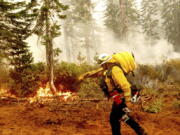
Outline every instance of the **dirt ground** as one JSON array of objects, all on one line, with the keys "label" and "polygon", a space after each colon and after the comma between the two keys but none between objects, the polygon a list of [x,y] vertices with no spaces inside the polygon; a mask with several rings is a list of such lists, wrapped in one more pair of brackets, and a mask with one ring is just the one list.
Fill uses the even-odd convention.
[{"label": "dirt ground", "polygon": [[[105,101],[91,102],[87,101],[75,102],[53,102],[45,104],[34,103],[32,104],[22,102],[2,101],[0,103],[0,135],[111,135],[111,131],[109,123],[109,115],[111,108],[111,101]],[[135,106],[135,117],[138,122],[145,128],[150,135],[178,135],[180,132],[180,109],[171,109],[168,107],[162,109],[164,110],[160,113],[148,113],[143,111],[139,108]],[[135,135],[134,131],[122,122],[122,135]]]}]

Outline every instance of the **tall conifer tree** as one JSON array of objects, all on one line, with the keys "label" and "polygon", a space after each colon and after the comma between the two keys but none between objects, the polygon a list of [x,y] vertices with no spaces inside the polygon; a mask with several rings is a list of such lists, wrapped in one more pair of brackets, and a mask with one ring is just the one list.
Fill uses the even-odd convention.
[{"label": "tall conifer tree", "polygon": [[165,36],[169,42],[175,46],[175,50],[180,52],[180,0],[162,0],[163,5],[162,16],[163,20],[163,24],[165,31]]},{"label": "tall conifer tree", "polygon": [[65,10],[69,7],[65,5],[64,5],[59,1],[61,0],[41,0],[39,1],[41,5],[39,12],[38,10],[38,15],[35,28],[35,33],[38,35],[46,49],[46,55],[47,69],[47,73],[49,81],[50,88],[54,95],[56,93],[56,89],[54,85],[54,68],[53,70],[54,62],[54,57],[53,59],[54,53],[53,42],[54,38],[58,37],[61,34],[60,29],[61,29],[60,20],[66,17],[65,16],[61,14],[63,10]]},{"label": "tall conifer tree", "polygon": [[139,22],[139,17],[138,10],[136,8],[135,4],[135,0],[107,0],[107,6],[105,14],[105,25],[109,28],[114,32],[118,39],[125,39],[128,35],[128,33],[133,31],[132,28],[136,26]]},{"label": "tall conifer tree", "polygon": [[33,9],[34,0],[28,3],[24,2],[26,1],[20,2],[9,2],[2,0],[0,2],[0,15],[1,13],[0,22],[0,44],[1,56],[5,56],[2,58],[6,58],[6,61],[9,61],[10,65],[14,68],[11,69],[10,75],[13,80],[12,90],[18,92],[16,93],[20,96],[24,95],[28,93],[32,86],[32,80],[28,79],[28,74],[27,70],[31,68],[31,64],[33,60],[32,55],[29,51],[29,47],[25,41],[27,37],[31,34],[31,32],[30,28],[33,20],[36,15],[36,9]]}]

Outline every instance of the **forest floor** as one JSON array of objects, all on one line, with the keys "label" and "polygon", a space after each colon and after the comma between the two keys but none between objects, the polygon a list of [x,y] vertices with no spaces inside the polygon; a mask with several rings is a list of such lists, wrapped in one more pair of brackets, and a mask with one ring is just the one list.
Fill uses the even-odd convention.
[{"label": "forest floor", "polygon": [[[97,101],[82,101],[74,102],[76,101],[62,102],[58,101],[54,102],[44,103],[35,103],[31,104],[24,102],[16,102],[8,100],[0,100],[0,135],[111,135],[111,130],[109,122],[109,114],[111,110],[111,106],[112,102],[107,100]],[[147,131],[149,135],[178,135],[180,132],[180,109],[173,109],[170,104],[174,98],[173,96],[167,96],[164,101],[165,105],[160,113],[152,113],[144,112],[138,105],[134,107],[135,118]],[[134,131],[127,126],[126,124],[122,123],[122,135],[135,135]]]}]

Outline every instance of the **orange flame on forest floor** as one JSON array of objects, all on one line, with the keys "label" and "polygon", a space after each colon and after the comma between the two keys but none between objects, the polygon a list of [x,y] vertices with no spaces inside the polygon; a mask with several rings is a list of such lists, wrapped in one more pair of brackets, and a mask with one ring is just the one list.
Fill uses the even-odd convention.
[{"label": "orange flame on forest floor", "polygon": [[[56,95],[53,95],[48,84],[47,84],[45,88],[41,87],[38,89],[37,93],[34,97],[30,98],[29,97],[30,103],[32,103],[38,101],[40,98],[40,100],[47,99],[48,101],[48,98],[53,98],[54,96],[59,97],[60,100],[65,101],[66,101],[71,98],[72,100],[76,98],[78,98],[76,97],[78,96],[73,93],[69,91],[71,90],[64,90],[68,92],[63,92],[58,90],[56,93]],[[50,102],[50,99],[49,100]]]},{"label": "orange flame on forest floor", "polygon": [[[66,90],[60,91],[62,90],[57,90],[56,95],[53,95],[48,84],[47,83],[45,88],[41,87],[38,89],[36,95],[32,97],[27,98],[23,98],[30,102],[28,103],[43,102],[48,102],[53,101],[56,96],[58,100],[63,101],[69,101],[67,100],[73,101],[77,99],[78,97],[76,93],[72,93],[70,90]],[[21,99],[12,94],[7,90],[2,88],[0,88],[0,97],[1,99],[8,98],[12,98]],[[67,92],[62,92],[65,91]]]},{"label": "orange flame on forest floor", "polygon": [[7,89],[1,88],[0,89],[0,97],[3,98],[7,97],[16,98],[16,96],[10,93]]}]

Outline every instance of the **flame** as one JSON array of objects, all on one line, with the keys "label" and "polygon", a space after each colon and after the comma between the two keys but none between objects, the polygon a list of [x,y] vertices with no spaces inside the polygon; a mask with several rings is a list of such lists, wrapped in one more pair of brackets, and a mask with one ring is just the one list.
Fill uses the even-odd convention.
[{"label": "flame", "polygon": [[[43,97],[46,98],[55,96],[52,94],[52,93],[48,84],[47,83],[45,88],[41,87],[38,89],[36,96],[35,96],[31,98],[29,98],[31,104],[32,103],[38,101],[39,99],[43,99]],[[56,96],[60,97],[61,100],[66,101],[70,98],[74,99],[76,96],[72,94],[74,93],[70,92],[70,90],[66,90],[67,92],[58,91],[56,94]]]},{"label": "flame", "polygon": [[[48,85],[44,88],[40,87],[37,92],[37,97],[53,97],[54,96],[51,91]],[[62,92],[60,91],[56,93],[56,96],[60,96],[64,97],[65,100],[72,96],[72,92]],[[68,91],[70,90],[65,90]]]},{"label": "flame", "polygon": [[9,97],[16,98],[16,96],[11,94],[9,91],[9,90],[2,88],[0,90],[0,94],[1,98]]},{"label": "flame", "polygon": [[[27,99],[29,103],[42,102],[48,102],[53,100],[54,95],[52,93],[48,84],[47,83],[45,88],[41,87],[38,89],[36,95],[32,97],[26,98],[26,101]],[[78,99],[78,95],[77,97],[76,93],[69,92],[71,91],[69,90],[63,90],[67,92],[63,92],[60,90],[59,89],[55,96],[57,96],[59,100],[63,101],[72,100],[70,101],[74,100],[73,101]],[[16,96],[11,94],[8,90],[0,88],[0,97],[3,98],[10,97],[15,98],[19,98],[17,97]]]},{"label": "flame", "polygon": [[6,89],[1,88],[0,91],[0,95],[6,95],[8,93]]}]

